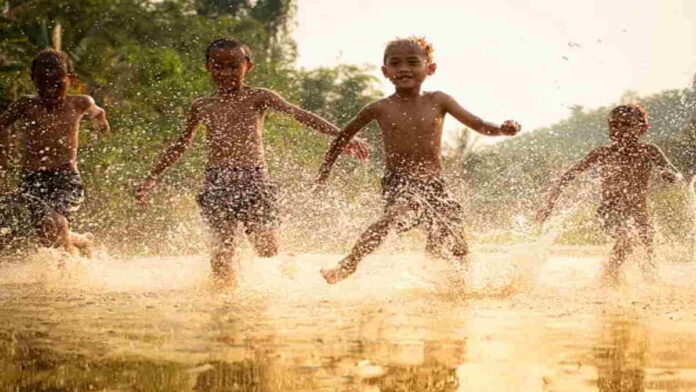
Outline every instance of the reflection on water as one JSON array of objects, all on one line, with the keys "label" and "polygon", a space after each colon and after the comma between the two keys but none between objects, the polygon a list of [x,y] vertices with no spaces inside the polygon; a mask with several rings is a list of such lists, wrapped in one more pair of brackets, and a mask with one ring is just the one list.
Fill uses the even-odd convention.
[{"label": "reflection on water", "polygon": [[[687,264],[663,266],[666,283],[662,288],[605,290],[594,287],[600,259],[577,257],[542,259],[534,248],[526,253],[514,250],[489,252],[474,260],[468,291],[453,296],[446,284],[452,272],[448,265],[416,255],[376,256],[367,260],[354,278],[336,286],[325,286],[315,271],[338,260],[337,255],[303,255],[245,261],[243,278],[237,291],[214,293],[207,288],[207,258],[117,260],[99,259],[89,262],[74,260],[63,271],[54,268],[49,254],[18,264],[0,264],[0,391],[536,391],[696,391],[696,285],[688,281],[695,268]],[[533,278],[537,284],[518,284]]]},{"label": "reflection on water", "polygon": [[601,316],[603,322],[599,343],[595,350],[595,357],[598,376],[598,387],[600,392],[616,392],[621,391],[636,392],[645,390],[645,379],[646,355],[648,340],[647,331],[636,315],[614,314]]}]

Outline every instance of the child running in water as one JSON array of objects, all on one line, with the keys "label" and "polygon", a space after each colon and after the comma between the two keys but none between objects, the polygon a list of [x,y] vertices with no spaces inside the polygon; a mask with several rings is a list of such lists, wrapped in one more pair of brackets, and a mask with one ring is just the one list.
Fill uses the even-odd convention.
[{"label": "child running in water", "polygon": [[392,229],[403,232],[421,224],[426,224],[428,236],[426,250],[436,256],[463,258],[468,252],[461,225],[461,215],[463,208],[447,192],[442,176],[441,151],[442,128],[445,115],[450,114],[465,125],[482,134],[490,136],[515,135],[521,128],[515,121],[507,121],[500,126],[485,122],[460,106],[453,98],[442,92],[422,92],[421,87],[426,78],[435,72],[436,66],[433,60],[433,46],[422,38],[395,39],[388,43],[384,53],[382,71],[395,87],[395,93],[388,97],[367,105],[342,131],[332,144],[323,162],[317,182],[320,187],[325,182],[340,152],[359,131],[373,121],[378,121],[384,143],[386,156],[386,172],[382,182],[386,206],[384,214],[361,235],[349,254],[334,268],[320,272],[328,283],[336,283],[352,274],[361,260],[376,249]]},{"label": "child running in water", "polygon": [[562,190],[579,174],[593,167],[598,169],[601,180],[601,203],[598,209],[598,215],[606,231],[615,241],[612,253],[602,273],[602,281],[608,284],[618,284],[620,268],[633,248],[631,232],[634,228],[647,252],[647,259],[641,266],[644,277],[649,280],[656,279],[656,267],[654,263],[653,236],[654,232],[650,219],[647,204],[648,183],[653,169],[657,169],[664,179],[671,182],[681,181],[682,177],[657,146],[639,141],[640,137],[646,133],[649,127],[648,115],[640,105],[630,104],[615,107],[610,113],[608,119],[610,144],[594,149],[581,161],[570,168],[559,180],[550,192],[547,204],[537,215],[537,222],[542,223],[548,218]]},{"label": "child running in water", "polygon": [[[0,117],[0,132],[4,132],[17,121],[21,121],[24,152],[22,163],[23,171],[18,197],[31,211],[31,220],[39,230],[43,243],[48,246],[62,246],[72,255],[79,250],[89,257],[92,234],[79,234],[69,231],[69,215],[79,209],[83,201],[84,191],[77,165],[79,122],[85,115],[94,120],[97,130],[108,133],[109,127],[104,110],[97,106],[91,96],[67,94],[68,87],[76,80],[73,65],[65,53],[48,49],[40,52],[33,61],[31,67],[31,76],[37,90],[37,96],[17,99]],[[0,169],[0,176],[7,177],[7,171]],[[6,182],[7,178],[1,178],[0,182]]]},{"label": "child running in water", "polygon": [[[138,189],[136,197],[142,204],[147,202],[149,192],[156,184],[158,178],[168,167],[178,161],[191,144],[194,135],[200,124],[207,126],[206,138],[209,150],[204,187],[198,198],[202,214],[212,229],[216,240],[211,265],[214,277],[221,282],[234,282],[235,275],[231,265],[236,255],[235,238],[238,225],[242,224],[249,239],[258,254],[263,257],[274,257],[278,251],[278,210],[275,186],[270,181],[263,144],[263,121],[268,108],[287,114],[302,124],[324,134],[338,135],[339,129],[322,118],[287,102],[272,90],[250,87],[244,83],[246,75],[253,67],[251,50],[249,46],[233,38],[220,38],[212,42],[206,50],[206,67],[218,90],[214,96],[199,98],[193,102],[182,134],[174,144],[166,150],[155,167]],[[363,141],[357,141],[345,149],[361,159],[367,158],[367,146]]]}]

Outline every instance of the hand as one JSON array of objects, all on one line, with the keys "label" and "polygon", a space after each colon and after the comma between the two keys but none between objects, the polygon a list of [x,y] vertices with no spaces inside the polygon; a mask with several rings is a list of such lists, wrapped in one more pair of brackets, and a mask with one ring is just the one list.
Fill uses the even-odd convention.
[{"label": "hand", "polygon": [[322,193],[325,189],[328,176],[320,175],[315,181],[311,191],[312,194],[315,195]]},{"label": "hand", "polygon": [[521,125],[515,121],[511,120],[506,120],[500,127],[500,131],[502,135],[513,136],[520,132],[521,128]]},{"label": "hand", "polygon": [[550,215],[551,211],[551,209],[547,208],[543,208],[537,212],[536,218],[536,222],[539,224],[543,224]]},{"label": "hand", "polygon": [[366,162],[368,158],[369,154],[369,149],[366,141],[360,138],[355,138],[354,140],[348,143],[344,150],[344,153],[355,157],[362,162]]},{"label": "hand", "polygon": [[155,186],[156,182],[152,179],[148,179],[138,187],[135,192],[135,198],[136,200],[143,210],[147,209],[149,202],[149,193],[151,189]]}]

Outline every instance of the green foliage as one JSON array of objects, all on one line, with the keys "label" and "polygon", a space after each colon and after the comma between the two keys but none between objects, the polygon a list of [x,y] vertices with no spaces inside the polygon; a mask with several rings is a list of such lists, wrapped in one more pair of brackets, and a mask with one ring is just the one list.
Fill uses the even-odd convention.
[{"label": "green foliage", "polygon": [[[150,168],[159,155],[180,133],[188,106],[197,97],[212,94],[213,88],[204,66],[204,50],[212,40],[221,36],[235,36],[252,47],[255,66],[247,81],[250,85],[273,89],[286,98],[337,122],[344,122],[361,106],[375,98],[374,80],[362,68],[347,66],[310,71],[295,69],[295,47],[288,34],[294,14],[295,4],[292,0],[261,0],[253,2],[228,0],[116,0],[14,0],[9,2],[9,10],[0,20],[0,106],[34,91],[28,72],[30,63],[39,49],[59,43],[75,64],[80,82],[73,86],[73,92],[90,94],[106,110],[114,133],[97,139],[89,132],[81,133],[80,166],[88,191],[87,201],[76,220],[82,229],[91,229],[103,238],[113,238],[116,246],[132,242],[151,250],[174,252],[166,241],[145,243],[146,233],[158,232],[165,237],[178,230],[193,235],[191,223],[200,223],[194,199],[205,166],[204,131],[200,132],[183,161],[167,173],[157,190],[153,207],[149,213],[139,212],[133,201],[132,188]],[[327,147],[327,139],[304,129],[287,117],[272,115],[266,120],[265,141],[273,171],[296,166],[313,173]],[[307,175],[288,174],[287,181],[307,180]],[[53,39],[56,31],[61,32],[59,42]],[[312,86],[311,94],[303,90]]]}]

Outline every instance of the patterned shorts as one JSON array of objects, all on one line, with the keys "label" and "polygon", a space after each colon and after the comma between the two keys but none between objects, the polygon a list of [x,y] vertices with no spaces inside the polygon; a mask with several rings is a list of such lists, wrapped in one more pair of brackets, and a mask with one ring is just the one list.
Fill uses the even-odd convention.
[{"label": "patterned shorts", "polygon": [[84,200],[84,189],[79,173],[75,171],[42,171],[28,171],[23,174],[20,189],[20,193],[30,198],[34,198],[42,201],[55,212],[69,218],[71,214],[78,211]]},{"label": "patterned shorts", "polygon": [[399,232],[407,231],[422,224],[430,225],[437,224],[448,226],[462,226],[462,219],[463,207],[447,192],[444,181],[440,179],[430,180],[424,180],[391,173],[385,176],[382,181],[382,193],[386,203],[386,210],[398,203],[406,203],[409,207],[409,214],[399,221],[397,228]]},{"label": "patterned shorts", "polygon": [[198,203],[201,208],[202,214],[210,226],[217,231],[231,224],[243,223],[248,229],[249,225],[268,227],[277,226],[279,221],[277,190],[276,186],[268,180],[265,169],[260,168],[208,168],[206,172],[205,181],[202,192],[198,195]]}]

